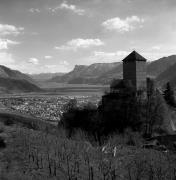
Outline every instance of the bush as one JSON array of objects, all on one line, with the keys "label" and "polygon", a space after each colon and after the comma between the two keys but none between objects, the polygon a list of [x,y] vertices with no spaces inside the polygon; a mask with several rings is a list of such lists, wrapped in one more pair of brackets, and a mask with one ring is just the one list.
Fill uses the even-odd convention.
[{"label": "bush", "polygon": [[141,145],[145,142],[141,134],[137,132],[134,132],[130,129],[126,129],[124,133],[125,134],[114,133],[114,134],[109,136],[109,137],[105,142],[105,144],[110,144],[110,146],[120,146],[118,145],[127,146],[125,145],[132,146],[141,147]]},{"label": "bush", "polygon": [[0,138],[0,148],[6,148],[6,144],[3,138],[1,136]]},{"label": "bush", "polygon": [[0,133],[3,133],[4,131],[4,127],[2,123],[0,123]]},{"label": "bush", "polygon": [[90,134],[96,132],[95,129],[97,127],[95,118],[96,118],[97,111],[96,107],[93,106],[89,103],[82,108],[75,105],[78,104],[74,102],[74,105],[72,99],[66,106],[66,111],[64,112],[58,125],[61,126],[62,126],[66,129],[68,133],[68,137],[70,137],[74,134],[75,130],[81,129],[82,130]]},{"label": "bush", "polygon": [[[150,88],[150,91],[146,92],[141,90],[137,92],[134,91],[133,87],[131,87],[130,83],[120,81],[119,84],[115,82],[111,85],[111,91],[103,96],[98,108],[90,103],[89,103],[83,107],[78,107],[75,99],[70,100],[70,101],[64,108],[64,112],[59,123],[59,127],[61,124],[67,131],[69,138],[74,134],[76,130],[80,129],[85,132],[89,135],[94,137],[95,140],[101,143],[105,140],[107,136],[117,132],[122,134],[126,133],[126,129],[130,128],[133,132],[137,132],[144,135],[148,137],[152,136],[155,132],[154,130],[159,128],[163,128],[163,125],[166,113],[167,108],[162,96],[157,90],[153,90],[153,88]],[[127,144],[135,144],[131,138]]]},{"label": "bush", "polygon": [[4,124],[8,126],[10,126],[14,124],[14,120],[13,119],[9,117],[10,118],[5,119]]}]

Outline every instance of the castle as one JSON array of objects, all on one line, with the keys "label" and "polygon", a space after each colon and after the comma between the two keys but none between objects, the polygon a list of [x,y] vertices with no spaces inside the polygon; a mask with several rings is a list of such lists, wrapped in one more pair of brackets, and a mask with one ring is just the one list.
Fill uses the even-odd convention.
[{"label": "castle", "polygon": [[110,88],[110,93],[105,94],[102,98],[102,106],[106,112],[106,107],[108,111],[110,108],[114,109],[114,104],[119,104],[121,101],[121,95],[125,93],[130,95],[131,93],[135,94],[139,92],[142,92],[142,97],[144,98],[146,97],[146,93],[148,93],[149,88],[149,83],[150,83],[147,79],[147,71],[146,73],[147,67],[147,63],[146,65],[147,60],[135,51],[134,51],[127,56],[127,57],[122,60],[123,62],[123,79],[121,80],[116,80],[112,81]]},{"label": "castle", "polygon": [[149,78],[147,78],[147,71],[146,73],[147,67],[147,63],[146,65],[147,60],[135,51],[134,51],[127,56],[127,57],[122,60],[123,62],[123,79],[121,80],[114,79],[116,80],[112,81],[110,88],[111,92],[119,92],[119,90],[122,90],[126,87],[131,87],[134,91],[138,92],[141,91],[146,92],[150,86],[151,83]]},{"label": "castle", "polygon": [[123,58],[123,80],[126,81],[131,81],[132,84],[136,91],[139,90],[148,88],[147,87],[147,81],[146,64],[147,60],[135,51],[132,52],[132,53],[128,55],[124,60]]}]

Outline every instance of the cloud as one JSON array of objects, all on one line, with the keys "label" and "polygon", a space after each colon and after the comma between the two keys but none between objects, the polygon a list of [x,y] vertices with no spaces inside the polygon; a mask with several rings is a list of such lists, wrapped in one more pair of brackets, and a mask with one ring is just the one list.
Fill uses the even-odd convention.
[{"label": "cloud", "polygon": [[0,64],[8,67],[12,69],[15,69],[25,73],[45,73],[54,72],[52,73],[59,72],[67,72],[71,70],[68,62],[64,60],[65,61],[60,61],[56,64],[40,64],[40,66],[35,66],[39,64],[38,59],[34,58],[30,58],[28,61],[24,61],[18,62],[14,59],[12,54],[5,52],[0,52]]},{"label": "cloud", "polygon": [[5,65],[5,66],[10,64],[14,64],[15,62],[15,61],[12,56],[12,54],[5,52],[0,52],[0,63],[1,65]]},{"label": "cloud", "polygon": [[38,9],[36,8],[33,8],[29,9],[29,12],[34,13],[38,13],[42,12]]},{"label": "cloud", "polygon": [[141,54],[141,55],[145,57],[148,61],[152,61],[157,60],[160,58],[169,56],[175,53],[171,53],[166,51],[161,52],[159,51],[152,51],[154,52],[148,51],[144,51],[139,53]]},{"label": "cloud", "polygon": [[63,65],[68,66],[69,64],[70,63],[66,61],[62,61],[58,64],[61,65]]},{"label": "cloud", "polygon": [[83,39],[77,38],[79,39],[74,39],[66,43],[67,44],[59,47],[55,47],[55,49],[60,50],[75,50],[75,51],[79,48],[86,49],[92,47],[102,46],[104,45],[104,41],[103,43],[100,39]]},{"label": "cloud", "polygon": [[34,66],[33,70],[35,73],[39,73],[43,72],[46,73],[51,72],[49,73],[64,72],[69,72],[71,69],[67,66],[69,66],[69,63],[66,61],[59,61],[58,64],[47,64],[43,65],[36,69]]},{"label": "cloud", "polygon": [[[84,58],[84,62],[87,64],[96,63],[105,63],[116,62],[120,62],[132,51],[126,51],[118,50],[120,51],[112,52],[95,51],[94,51],[91,56]],[[165,56],[169,56],[174,53],[172,53],[165,51],[166,52],[152,51],[148,51],[140,50],[142,51],[138,51],[141,55],[145,57],[148,61],[151,61],[156,60]]]},{"label": "cloud", "polygon": [[44,65],[42,72],[47,72],[45,73],[49,72],[51,73],[62,72],[68,72],[72,69],[68,68],[68,66],[61,63],[60,63],[56,65]]},{"label": "cloud", "polygon": [[17,45],[21,43],[7,39],[0,39],[0,50],[5,50],[9,49],[9,46],[12,45]]},{"label": "cloud", "polygon": [[69,64],[69,62],[68,62],[64,60],[65,61],[59,61],[57,65],[44,65],[48,68],[53,68],[59,66],[68,66]]},{"label": "cloud", "polygon": [[[9,62],[8,67],[10,67],[10,68],[18,70],[24,73],[33,74],[44,73],[48,73],[65,72],[69,72],[71,70],[69,66],[65,65],[64,65],[65,63],[66,62],[62,61],[57,64],[40,64],[40,66],[36,66],[35,64],[27,62],[28,61],[24,61],[17,63],[18,62],[12,63],[10,64]],[[1,53],[0,55],[0,64],[1,62]]]},{"label": "cloud", "polygon": [[4,24],[0,24],[0,36],[11,35],[18,35],[25,29],[22,27],[16,27],[12,25]]},{"label": "cloud", "polygon": [[44,65],[45,69],[45,72],[50,72],[54,73],[59,72],[66,72],[70,71],[69,66],[68,68],[69,64],[68,62],[64,60],[65,61],[59,61],[59,63],[58,64],[54,64]]},{"label": "cloud", "polygon": [[46,56],[43,58],[48,59],[52,59],[52,56]]},{"label": "cloud", "polygon": [[109,58],[107,57],[112,58],[121,57],[126,55],[129,53],[127,51],[123,51],[109,52],[95,51],[94,54],[95,57],[98,57],[103,58],[101,57]]},{"label": "cloud", "polygon": [[83,9],[78,8],[77,6],[72,4],[68,4],[67,1],[64,1],[64,2],[60,4],[61,5],[55,8],[51,9],[53,13],[54,12],[55,12],[59,9],[63,9],[71,11],[76,14],[81,16],[84,15],[85,15],[85,10]]},{"label": "cloud", "polygon": [[89,56],[89,60],[91,60],[93,62],[115,62],[120,61],[126,56],[130,53],[126,51],[107,52],[97,51],[96,50],[90,58]]},{"label": "cloud", "polygon": [[152,50],[160,50],[161,48],[161,46],[154,46],[153,45]]},{"label": "cloud", "polygon": [[110,30],[115,30],[121,33],[132,31],[138,27],[141,28],[143,23],[144,23],[145,20],[142,18],[137,17],[139,16],[130,16],[132,17],[128,17],[125,19],[121,19],[118,17],[114,17],[116,18],[109,19],[103,22],[102,25],[105,29]]},{"label": "cloud", "polygon": [[27,61],[32,64],[37,65],[39,64],[39,60],[36,58],[31,58]]}]

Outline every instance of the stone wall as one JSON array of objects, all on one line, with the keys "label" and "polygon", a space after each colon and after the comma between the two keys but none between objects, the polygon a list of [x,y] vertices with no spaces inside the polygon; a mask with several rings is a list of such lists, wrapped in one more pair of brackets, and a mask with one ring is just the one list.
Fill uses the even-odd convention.
[{"label": "stone wall", "polygon": [[146,76],[147,78],[146,71],[146,62],[144,61],[133,61],[129,62],[123,62],[123,79],[126,80],[131,80],[132,83],[137,90],[142,89],[146,89]]},{"label": "stone wall", "polygon": [[126,80],[130,80],[134,86],[135,88],[136,86],[136,66],[135,62],[123,62],[123,79]]},{"label": "stone wall", "polygon": [[136,87],[138,90],[141,89],[146,89],[147,85],[147,81],[146,83],[147,80],[146,77],[147,79],[146,68],[146,62],[142,61],[136,61]]}]

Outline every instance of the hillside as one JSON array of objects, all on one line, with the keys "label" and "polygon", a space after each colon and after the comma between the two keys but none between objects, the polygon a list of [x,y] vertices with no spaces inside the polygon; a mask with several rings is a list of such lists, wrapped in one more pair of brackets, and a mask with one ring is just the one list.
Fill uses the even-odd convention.
[{"label": "hillside", "polygon": [[63,73],[42,73],[38,74],[29,74],[28,76],[37,81],[44,81],[48,80],[57,76],[62,76],[65,74]]},{"label": "hillside", "polygon": [[62,76],[57,76],[49,80],[51,82],[56,82],[60,83],[61,81],[61,83],[66,82],[68,82],[70,79],[78,77],[83,73],[87,66],[81,65],[77,66],[79,65],[76,65],[73,71],[70,72]]},{"label": "hillside", "polygon": [[15,70],[13,70],[4,66],[0,65],[0,93],[4,93],[21,92],[27,92],[40,91],[41,89],[37,86],[35,81],[27,75]]},{"label": "hillside", "polygon": [[[153,176],[160,180],[163,177],[175,177],[176,157],[170,150],[166,152],[161,149],[152,149],[142,148],[142,145],[158,142],[155,140],[148,142],[135,132],[126,131],[126,135],[119,134],[115,134],[109,138],[101,145],[98,144],[88,139],[84,133],[79,130],[73,138],[68,138],[67,134],[65,130],[49,124],[40,119],[24,115],[0,111],[0,166],[1,170],[0,179],[5,180],[30,180],[34,179],[41,180],[53,180],[60,179],[64,180],[73,179],[89,179],[93,180],[106,179],[104,178],[115,180],[116,177],[127,177],[127,179],[138,179],[139,176],[145,177],[150,180]],[[157,137],[159,142],[168,145],[175,141],[176,136],[167,136],[163,137]]]},{"label": "hillside", "polygon": [[147,70],[149,76],[157,77],[158,76],[165,71],[171,66],[175,64],[176,62],[176,55],[171,55],[173,56],[164,57],[155,61],[154,61],[148,65]]},{"label": "hillside", "polygon": [[30,92],[37,92],[42,90],[37,86],[33,84],[26,80],[21,79],[17,79],[7,78],[0,77],[0,93],[9,93]]},{"label": "hillside", "polygon": [[104,84],[108,84],[114,79],[122,79],[123,73],[123,66],[121,62],[119,65],[120,66],[117,66],[113,68],[109,71],[102,74],[101,74],[97,80],[98,81]]},{"label": "hillside", "polygon": [[3,78],[10,78],[20,80],[26,80],[34,84],[36,83],[32,78],[25,74],[20,72],[21,71],[13,70],[5,66],[0,65],[0,77]]},{"label": "hillside", "polygon": [[167,70],[163,72],[156,78],[156,82],[158,82],[158,84],[162,86],[168,82],[170,82],[175,88],[176,84],[176,62],[174,65],[170,66]]},{"label": "hillside", "polygon": [[[62,76],[57,76],[49,80],[49,81],[54,82],[64,83],[75,84],[109,84],[114,78],[119,79],[121,79],[123,75],[123,69],[121,61],[116,63],[101,63],[93,64],[89,66],[85,66],[81,65],[81,66],[76,65],[73,71],[70,72]],[[165,57],[149,63],[147,65],[147,72],[148,76],[152,77],[156,77],[158,76],[165,71],[171,66],[176,63],[176,55],[172,55],[174,56]]]},{"label": "hillside", "polygon": [[93,64],[89,66],[81,65],[76,65],[74,69],[70,72],[64,75],[65,76],[58,77],[58,76],[53,78],[50,80],[48,81],[57,82],[64,82],[76,84],[87,83],[96,83],[98,82],[97,79],[99,76],[111,70],[116,67],[117,67],[122,63],[118,63],[119,62],[115,63],[99,63]]}]

